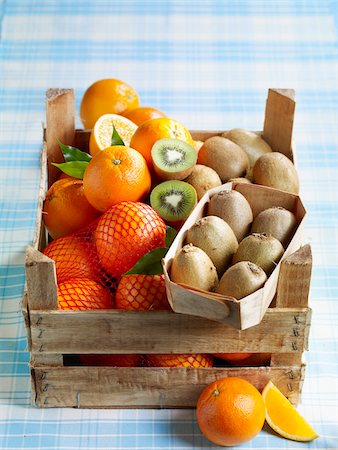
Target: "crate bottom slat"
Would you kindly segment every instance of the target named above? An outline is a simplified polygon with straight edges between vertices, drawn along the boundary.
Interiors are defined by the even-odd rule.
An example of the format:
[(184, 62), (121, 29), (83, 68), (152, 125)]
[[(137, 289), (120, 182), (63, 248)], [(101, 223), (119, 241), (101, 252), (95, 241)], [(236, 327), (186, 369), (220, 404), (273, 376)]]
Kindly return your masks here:
[(217, 379), (230, 376), (243, 378), (251, 382), (261, 391), (270, 379), (295, 406), (299, 401), (305, 373), (305, 363), (297, 366), (228, 368), (158, 368), (84, 367), (55, 367), (39, 366), (31, 368), (33, 387), (33, 403), (39, 407), (109, 408), (196, 408), (197, 399), (204, 387)]

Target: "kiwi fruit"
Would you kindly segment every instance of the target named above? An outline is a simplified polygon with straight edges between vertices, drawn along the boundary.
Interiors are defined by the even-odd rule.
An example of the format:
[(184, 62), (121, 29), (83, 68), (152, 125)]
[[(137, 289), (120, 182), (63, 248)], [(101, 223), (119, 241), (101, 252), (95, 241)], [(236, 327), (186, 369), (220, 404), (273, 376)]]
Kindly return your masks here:
[(249, 160), (244, 150), (236, 144), (231, 141), (230, 140), (220, 136), (213, 136), (205, 141), (198, 154), (198, 163), (212, 168), (217, 172), (222, 182), (226, 182), (231, 178), (240, 177), (246, 174), (249, 167)]
[(199, 140), (194, 140), (193, 143), (196, 153), (198, 153), (201, 147), (203, 146), (204, 142)]
[(229, 182), (238, 183), (252, 184), (252, 183), (248, 178), (244, 177), (238, 177), (236, 178), (232, 178), (228, 180)]
[(231, 262), (232, 258), (238, 247), (238, 241), (231, 227), (222, 219), (216, 216), (208, 216), (200, 219), (187, 231), (186, 240), (187, 243), (191, 243), (195, 246), (201, 249), (208, 255), (215, 266), (218, 274), (222, 275)]
[(231, 190), (223, 190), (212, 196), (209, 203), (207, 214), (213, 216), (218, 216), (228, 223), (234, 232), (239, 243), (249, 232), (253, 219), (253, 213), (250, 205), (244, 196), (237, 191)]
[(266, 153), (272, 152), (272, 150), (268, 143), (260, 136), (253, 132), (240, 128), (236, 128), (222, 134), (225, 137), (241, 147), (246, 153), (248, 157), (249, 161), (249, 168), (247, 176), (252, 179), (252, 170), (255, 163), (259, 157)]
[(150, 200), (151, 207), (162, 217), (164, 221), (173, 222), (179, 222), (186, 219), (190, 214), (196, 205), (197, 201), (197, 194), (195, 188), (191, 185), (183, 181), (175, 180), (168, 180), (170, 181), (165, 181), (159, 184), (151, 191)]
[(284, 154), (277, 152), (273, 152), (271, 153), (267, 153), (261, 156), (256, 162), (253, 168), (253, 178), (255, 183), (263, 185), (296, 194), (299, 192), (299, 181), (297, 172), (294, 165)]
[(295, 215), (290, 211), (282, 207), (277, 206), (266, 209), (260, 212), (253, 221), (251, 229), (251, 233), (264, 233), (268, 235), (271, 235), (280, 241), (285, 249), (297, 225), (297, 221)]
[(233, 264), (242, 261), (249, 261), (255, 263), (264, 270), (267, 275), (271, 273), (284, 253), (284, 249), (281, 243), (277, 239), (272, 236), (268, 236), (265, 234), (254, 233), (246, 237), (241, 241), (237, 250), (233, 257)]
[(215, 267), (208, 255), (202, 250), (190, 244), (186, 245), (177, 252), (172, 262), (170, 276), (172, 281), (176, 283), (183, 283), (192, 287), (208, 291), (214, 291), (218, 284), (218, 275)]
[(201, 164), (196, 164), (193, 168), (191, 174), (184, 180), (193, 186), (196, 190), (198, 200), (200, 200), (207, 191), (212, 188), (216, 187), (221, 186), (222, 182), (218, 174), (211, 168)]
[(154, 170), (160, 179), (165, 180), (182, 180), (190, 174), (197, 160), (197, 154), (193, 146), (182, 140), (170, 138), (165, 138), (156, 141), (151, 150), (151, 154)]
[(249, 261), (241, 261), (228, 268), (227, 271), (223, 274), (216, 291), (218, 293), (238, 299), (238, 300), (254, 292), (262, 287), (267, 280), (267, 276), (263, 269), (257, 265)]

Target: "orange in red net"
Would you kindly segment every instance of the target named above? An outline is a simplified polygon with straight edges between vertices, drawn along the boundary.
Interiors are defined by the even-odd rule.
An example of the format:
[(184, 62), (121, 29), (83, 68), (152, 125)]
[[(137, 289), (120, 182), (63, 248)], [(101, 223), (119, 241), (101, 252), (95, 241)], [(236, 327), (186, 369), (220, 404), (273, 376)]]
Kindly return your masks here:
[(59, 309), (66, 310), (82, 310), (105, 309), (110, 309), (114, 308), (114, 299), (112, 294), (105, 288), (94, 280), (83, 278), (75, 278), (58, 284), (58, 303)]
[(165, 280), (163, 275), (154, 275), (130, 274), (122, 277), (117, 288), (115, 300), (117, 309), (132, 310), (169, 310), (171, 309), (167, 299), (165, 284)]
[(200, 368), (213, 367), (213, 359), (212, 355), (204, 354), (149, 354), (145, 356), (145, 365), (155, 367), (181, 367)]
[(108, 273), (117, 279), (133, 267), (138, 260), (146, 253), (156, 248), (165, 246), (166, 225), (157, 213), (148, 205), (138, 202), (130, 202), (126, 201), (115, 205), (102, 215), (98, 222), (97, 227), (94, 233), (94, 239), (101, 264)]

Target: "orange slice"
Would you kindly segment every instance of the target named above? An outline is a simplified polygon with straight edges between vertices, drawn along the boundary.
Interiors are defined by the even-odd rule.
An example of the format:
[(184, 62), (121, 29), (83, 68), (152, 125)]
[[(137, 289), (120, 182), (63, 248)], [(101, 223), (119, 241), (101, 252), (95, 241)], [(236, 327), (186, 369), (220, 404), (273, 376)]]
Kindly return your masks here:
[(284, 438), (296, 441), (308, 442), (320, 437), (289, 401), (270, 380), (263, 390), (262, 395), (266, 408), (266, 420), (272, 429)]
[(119, 135), (127, 148), (130, 144), (130, 141), (138, 126), (128, 119), (122, 116), (115, 114), (105, 114), (100, 117), (96, 122), (91, 132), (89, 145), (90, 153), (93, 156), (99, 152), (112, 145), (111, 140), (113, 132), (113, 124)]

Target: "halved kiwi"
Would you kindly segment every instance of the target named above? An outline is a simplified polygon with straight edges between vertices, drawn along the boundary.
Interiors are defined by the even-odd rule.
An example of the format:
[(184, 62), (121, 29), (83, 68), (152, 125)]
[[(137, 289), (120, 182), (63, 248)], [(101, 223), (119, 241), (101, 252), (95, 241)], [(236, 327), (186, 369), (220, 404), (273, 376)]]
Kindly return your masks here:
[(197, 160), (197, 154), (194, 148), (189, 144), (182, 140), (171, 138), (166, 138), (156, 141), (152, 148), (151, 153), (154, 169), (157, 175), (163, 180), (182, 180), (190, 175)]
[(165, 181), (157, 185), (152, 191), (150, 195), (150, 203), (152, 208), (167, 222), (178, 222), (187, 218), (194, 208), (197, 202), (197, 193), (193, 186), (185, 182), (177, 180), (168, 180), (170, 181)]

